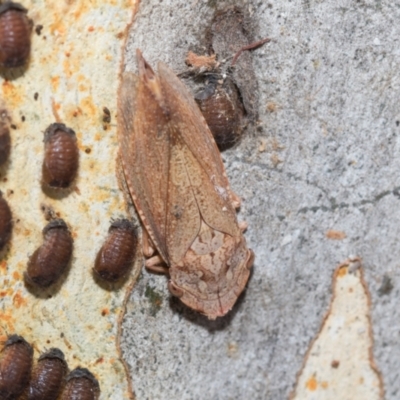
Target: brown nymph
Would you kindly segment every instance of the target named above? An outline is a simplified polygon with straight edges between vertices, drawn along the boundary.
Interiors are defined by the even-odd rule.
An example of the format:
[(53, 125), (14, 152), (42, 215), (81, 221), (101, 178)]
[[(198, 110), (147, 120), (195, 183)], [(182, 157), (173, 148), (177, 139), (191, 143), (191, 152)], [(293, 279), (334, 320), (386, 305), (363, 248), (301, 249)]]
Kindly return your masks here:
[(11, 236), (12, 230), (12, 214), (9, 206), (7, 202), (3, 197), (1, 190), (0, 193), (0, 250), (2, 250), (9, 240)]
[(62, 219), (56, 219), (47, 224), (43, 230), (44, 240), (43, 244), (33, 253), (29, 260), (25, 277), (28, 282), (44, 288), (53, 284), (59, 279), (66, 269), (71, 258), (73, 247), (73, 240), (66, 224)]
[(21, 4), (7, 1), (0, 6), (0, 65), (7, 68), (18, 67), (23, 66), (28, 60), (30, 52), (31, 42), (31, 36), (32, 26), (27, 16), (27, 11)]
[(42, 170), (42, 179), (44, 184), (54, 188), (68, 188), (76, 177), (79, 163), (79, 152), (75, 132), (61, 123), (53, 123), (46, 129), (44, 138), (45, 146), (45, 152)]
[(224, 80), (220, 80), (218, 74), (213, 74), (209, 76), (207, 83), (204, 88), (195, 95), (195, 99), (219, 148), (223, 150), (231, 147), (240, 140), (243, 130), (245, 112), (237, 89), (230, 78), (226, 77)]
[(99, 398), (100, 390), (99, 384), (97, 380), (90, 371), (85, 368), (75, 368), (67, 377), (67, 383), (62, 393), (61, 400), (96, 400)]
[(220, 150), (224, 150), (236, 144), (242, 137), (246, 127), (250, 127), (256, 123), (258, 116), (258, 84), (253, 66), (252, 57), (248, 50), (254, 49), (271, 40), (268, 38), (254, 42), (252, 33), (253, 27), (248, 14), (245, 10), (238, 7), (228, 7), (216, 12), (205, 38), (209, 54), (200, 56), (190, 51), (185, 62), (191, 66), (197, 81), (202, 81), (203, 88), (194, 96)]
[(23, 337), (16, 335), (11, 335), (8, 338), (2, 351), (0, 361), (0, 398), (9, 400), (18, 398), (24, 391), (29, 381), (33, 359), (33, 349), (29, 343), (27, 343)]
[(27, 396), (27, 400), (52, 400), (57, 399), (63, 386), (68, 367), (62, 351), (56, 348), (51, 348), (50, 350), (41, 355), (36, 366), (33, 370)]
[[(2, 165), (8, 160), (10, 152), (11, 146), (11, 142), (10, 131), (8, 123), (6, 122), (7, 116), (6, 112), (3, 118), (3, 115), (0, 116), (0, 165)], [(0, 114), (2, 114), (1, 110)]]
[(126, 219), (118, 219), (120, 220), (113, 221), (109, 229), (109, 234), (105, 242), (97, 254), (95, 262), (94, 271), (101, 279), (112, 282), (117, 281), (126, 275), (132, 265), (135, 256), (138, 240), (136, 227), (132, 222)]

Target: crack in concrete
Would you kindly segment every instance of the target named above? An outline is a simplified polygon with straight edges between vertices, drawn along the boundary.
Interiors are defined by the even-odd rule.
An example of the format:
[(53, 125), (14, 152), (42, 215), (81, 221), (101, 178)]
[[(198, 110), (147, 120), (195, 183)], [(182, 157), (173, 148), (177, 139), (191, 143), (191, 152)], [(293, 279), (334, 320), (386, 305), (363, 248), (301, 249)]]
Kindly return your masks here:
[(362, 200), (357, 202), (349, 203), (337, 203), (334, 198), (329, 198), (330, 206), (318, 206), (304, 207), (299, 210), (297, 214), (304, 214), (310, 211), (315, 212), (320, 210), (325, 212), (328, 211), (333, 211), (337, 209), (342, 209), (346, 208), (355, 207), (355, 208), (369, 204), (375, 204), (385, 197), (389, 195), (393, 195), (400, 199), (400, 185), (392, 190), (388, 190), (384, 191), (377, 195), (372, 199)]

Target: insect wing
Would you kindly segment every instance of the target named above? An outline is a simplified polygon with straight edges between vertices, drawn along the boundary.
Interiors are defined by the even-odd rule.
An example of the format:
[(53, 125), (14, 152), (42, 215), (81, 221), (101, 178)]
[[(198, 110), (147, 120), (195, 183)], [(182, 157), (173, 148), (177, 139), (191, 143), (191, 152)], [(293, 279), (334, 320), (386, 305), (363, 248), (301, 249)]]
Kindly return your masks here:
[[(173, 125), (178, 127), (181, 142), (187, 149), (185, 159), (187, 172), (200, 214), (206, 223), (216, 230), (235, 236), (240, 232), (237, 224), (235, 211), (233, 207), (230, 189), (220, 154), (212, 135), (201, 113), (192, 96), (170, 68), (163, 63), (159, 63), (159, 72), (161, 85), (169, 106)], [(173, 207), (174, 203), (169, 200), (168, 207)], [(172, 209), (167, 215), (173, 215)]]
[(120, 137), (120, 154), (125, 178), (130, 194), (143, 223), (161, 256), (168, 262), (168, 256), (166, 244), (166, 206), (168, 186), (169, 153), (168, 118), (148, 87), (143, 80), (131, 73), (123, 73), (119, 96), (118, 129)]
[(190, 151), (184, 143), (176, 125), (171, 124), (170, 138), (171, 142), (170, 163), (168, 185), (167, 220), (167, 245), (169, 257), (172, 264), (176, 264), (180, 262), (200, 231), (200, 226), (201, 222), (199, 208), (195, 196), (195, 189), (193, 186), (193, 181), (201, 185), (201, 182), (196, 175), (199, 169), (196, 160), (193, 164)]

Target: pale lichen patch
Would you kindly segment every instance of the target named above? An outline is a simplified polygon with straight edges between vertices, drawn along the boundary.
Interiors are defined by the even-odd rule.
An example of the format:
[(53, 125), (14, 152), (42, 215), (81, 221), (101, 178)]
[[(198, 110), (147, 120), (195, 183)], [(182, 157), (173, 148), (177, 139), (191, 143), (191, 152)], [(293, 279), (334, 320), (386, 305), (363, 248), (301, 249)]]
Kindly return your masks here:
[[(125, 213), (125, 207), (115, 176), (115, 162), (117, 150), (117, 134), (115, 124), (110, 124), (105, 132), (99, 116), (106, 105), (111, 111), (116, 109), (119, 70), (123, 55), (123, 38), (136, 10), (136, 0), (126, 0), (81, 2), (40, 0), (20, 0), (21, 4), (28, 9), (34, 24), (30, 62), (24, 73), (17, 77), (13, 75), (0, 77), (0, 91), (2, 100), (16, 128), (11, 130), (12, 145), (9, 165), (5, 171), (0, 187), (11, 207), (14, 220), (13, 236), (0, 266), (0, 276), (2, 287), (0, 294), (0, 336), (15, 333), (23, 336), (35, 348), (36, 356), (50, 346), (59, 347), (64, 353), (70, 369), (80, 366), (90, 369), (100, 382), (102, 399), (126, 399), (132, 396), (129, 377), (119, 351), (118, 340), (120, 319), (124, 311), (125, 297), (137, 277), (140, 261), (135, 264), (130, 278), (120, 290), (108, 291), (96, 284), (91, 274), (97, 250), (102, 246), (103, 235), (108, 230), (111, 218)], [(33, 291), (24, 284), (23, 275), (29, 257), (40, 244), (41, 231), (47, 222), (41, 207), (44, 203), (54, 209), (69, 225), (74, 241), (74, 248), (70, 270), (58, 288), (41, 292)], [(44, 147), (43, 134), (46, 128), (58, 119), (77, 132), (80, 162), (76, 186), (68, 195), (49, 197), (42, 189), (40, 181)], [(40, 35), (34, 30), (40, 25)]]
[(329, 311), (324, 320), (320, 331), (312, 343), (308, 351), (294, 391), (291, 396), (291, 400), (334, 400), (338, 399), (347, 400), (361, 399), (380, 400), (384, 399), (384, 392), (382, 378), (375, 365), (372, 354), (373, 342), (370, 315), (370, 299), (368, 290), (363, 277), (360, 259), (352, 259), (346, 261), (336, 269), (333, 279), (333, 295)]

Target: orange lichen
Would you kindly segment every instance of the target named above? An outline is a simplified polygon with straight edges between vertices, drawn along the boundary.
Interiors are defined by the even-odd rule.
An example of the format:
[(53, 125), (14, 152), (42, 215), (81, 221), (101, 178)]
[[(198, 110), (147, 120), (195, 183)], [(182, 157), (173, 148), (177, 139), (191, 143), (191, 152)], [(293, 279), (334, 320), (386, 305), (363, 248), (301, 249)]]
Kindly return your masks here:
[[(81, 68), (81, 64), (82, 60), (81, 56), (79, 52), (74, 51), (74, 47), (73, 49), (72, 45), (68, 52), (68, 56), (63, 60), (63, 69), (65, 74), (69, 77), (70, 77), (79, 72)], [(70, 86), (75, 88), (75, 83), (73, 80), (68, 82)], [(80, 78), (75, 78), (78, 79)]]
[(8, 81), (5, 80), (2, 85), (3, 97), (6, 100), (10, 107), (16, 108), (17, 107), (23, 102), (22, 89), (17, 87), (13, 84)]
[(20, 270), (24, 270), (26, 266), (26, 260), (22, 260), (18, 262), (16, 268), (16, 269)]
[(19, 291), (14, 295), (13, 299), (13, 303), (15, 307), (15, 308), (19, 308), (27, 304), (27, 302), (22, 296), (20, 291)]
[(94, 104), (92, 98), (93, 97), (88, 96), (86, 97), (84, 97), (80, 102), (80, 108), (82, 109), (83, 113), (90, 117), (94, 118), (97, 114), (97, 109)]
[(32, 233), (30, 229), (24, 229), (22, 233), (24, 236), (30, 236)]
[(88, 87), (84, 84), (79, 84), (78, 86), (78, 90), (81, 91), (87, 91), (88, 89)]
[[(78, 6), (77, 10), (73, 12), (73, 16), (75, 20), (79, 19), (80, 17), (88, 12), (88, 3), (82, 2), (80, 2), (76, 4)], [(92, 2), (90, 2), (90, 3), (93, 8)]]
[(85, 150), (87, 146), (81, 143), (82, 137), (82, 135), (81, 134), (77, 134), (78, 140), (79, 138), (78, 147), (80, 151), (84, 151)]
[(322, 383), (321, 381), (321, 386), (323, 389), (327, 389), (328, 387), (328, 382), (324, 381)]
[(337, 272), (337, 277), (342, 277), (346, 275), (347, 273), (347, 266), (345, 267), (339, 268)]
[(51, 78), (51, 84), (53, 88), (54, 91), (58, 91), (57, 90), (59, 86), (60, 77), (59, 76), (55, 76)]
[(65, 35), (66, 31), (67, 31), (62, 17), (62, 13), (59, 14), (59, 18), (56, 19), (54, 23), (50, 25), (50, 32), (53, 34), (57, 32), (60, 35)]
[(99, 193), (96, 197), (96, 200), (99, 201), (100, 201), (104, 202), (108, 200), (110, 196), (109, 193), (110, 192), (101, 192), (103, 193)]
[(326, 235), (327, 238), (333, 240), (341, 240), (345, 238), (346, 238), (346, 234), (342, 231), (334, 230), (328, 230), (325, 235)]
[[(14, 323), (15, 319), (9, 314), (5, 313), (0, 313), (1, 328), (6, 330), (7, 331), (11, 332), (15, 331)], [(5, 328), (4, 324), (8, 325)]]
[(85, 202), (79, 204), (79, 211), (85, 213), (89, 212), (90, 208), (89, 209), (89, 204)]
[(82, 110), (74, 105), (68, 105), (63, 107), (65, 114), (71, 117), (75, 118), (81, 115), (82, 115)]
[(56, 31), (58, 35), (63, 36), (66, 34), (67, 30), (66, 26), (65, 25), (65, 24), (60, 23), (55, 27), (55, 31)]
[(9, 90), (13, 90), (15, 89), (14, 85), (10, 82), (6, 80), (4, 80), (3, 85), (2, 83), (3, 89), (4, 91), (6, 87)]
[(318, 385), (317, 381), (313, 375), (306, 383), (306, 388), (311, 391), (315, 391), (316, 390)]
[[(73, 75), (73, 71), (71, 67), (71, 63), (70, 59), (65, 59), (63, 62), (63, 67), (64, 75), (67, 77), (71, 77)], [(66, 56), (69, 57), (69, 56), (70, 55)]]
[(16, 271), (14, 271), (12, 275), (14, 276), (12, 277), (16, 280), (19, 280), (21, 277), (21, 275)]
[(11, 287), (7, 289), (0, 292), (0, 296), (3, 297), (8, 297), (12, 295), (13, 293), (13, 287), (12, 289)]
[(77, 76), (77, 81), (80, 82), (86, 82), (87, 80), (88, 79), (84, 76), (86, 75), (80, 74)]

